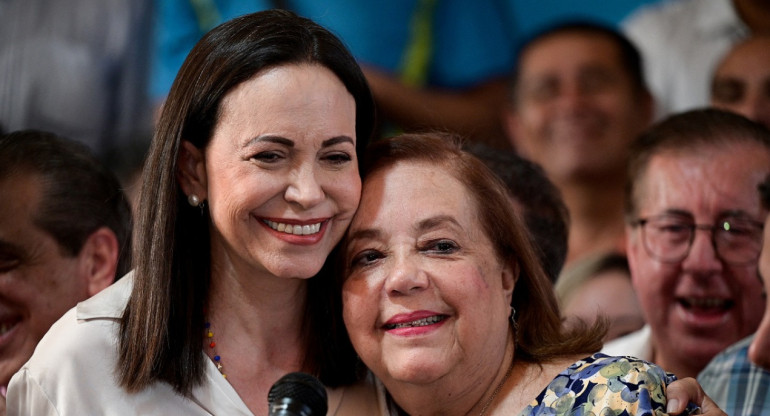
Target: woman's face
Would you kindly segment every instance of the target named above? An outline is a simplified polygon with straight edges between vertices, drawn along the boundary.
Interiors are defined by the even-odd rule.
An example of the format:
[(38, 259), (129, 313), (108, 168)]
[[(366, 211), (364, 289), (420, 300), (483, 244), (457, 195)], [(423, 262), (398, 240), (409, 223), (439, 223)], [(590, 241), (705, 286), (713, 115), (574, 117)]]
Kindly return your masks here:
[(503, 359), (509, 332), (508, 320), (514, 280), (511, 268), (499, 262), (492, 244), (483, 231), (473, 201), (463, 185), (442, 168), (422, 162), (400, 162), (394, 166), (374, 172), (365, 181), (361, 204), (349, 231), (349, 243), (345, 255), (348, 272), (343, 287), (344, 320), (353, 344), (365, 364), (388, 386), (395, 382), (427, 384), (439, 380), (465, 385), (494, 376)]
[[(324, 66), (302, 64), (281, 66), (266, 70), (230, 91), (221, 102), (219, 119), (202, 159), (194, 168), (199, 188), (189, 190), (207, 201), (210, 210), (213, 266), (248, 274), (265, 273), (287, 278), (309, 278), (319, 271), (325, 260), (348, 226), (360, 199), (361, 183), (357, 166), (354, 98), (336, 76)], [(185, 142), (185, 150), (194, 155), (197, 149)]]

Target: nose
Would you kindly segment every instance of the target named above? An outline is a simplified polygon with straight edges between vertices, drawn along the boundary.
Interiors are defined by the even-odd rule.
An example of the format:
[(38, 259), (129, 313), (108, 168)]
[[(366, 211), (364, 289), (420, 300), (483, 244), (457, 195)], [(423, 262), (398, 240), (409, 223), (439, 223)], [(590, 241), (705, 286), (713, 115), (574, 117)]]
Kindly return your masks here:
[(311, 166), (303, 166), (295, 170), (284, 193), (284, 197), (286, 201), (298, 205), (304, 209), (308, 209), (320, 203), (325, 197), (325, 193), (321, 184), (314, 170)]
[(687, 256), (682, 262), (682, 270), (698, 275), (706, 277), (721, 272), (723, 265), (717, 254), (713, 241), (713, 231), (698, 229), (694, 230), (693, 243)]
[(385, 289), (390, 296), (406, 296), (425, 289), (429, 286), (429, 280), (427, 274), (419, 265), (414, 258), (396, 254), (393, 264), (388, 273), (385, 285)]
[(562, 86), (559, 97), (559, 103), (563, 106), (574, 108), (580, 108), (584, 102), (586, 94), (581, 86), (576, 83), (564, 83)]

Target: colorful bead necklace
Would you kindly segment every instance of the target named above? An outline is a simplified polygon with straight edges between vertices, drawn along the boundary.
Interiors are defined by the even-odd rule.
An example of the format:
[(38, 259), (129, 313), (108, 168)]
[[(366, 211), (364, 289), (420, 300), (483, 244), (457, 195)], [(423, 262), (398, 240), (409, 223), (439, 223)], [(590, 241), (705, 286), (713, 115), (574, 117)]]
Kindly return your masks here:
[(226, 380), (227, 377), (223, 370), (223, 366), (221, 362), (221, 356), (217, 355), (214, 349), (216, 345), (215, 341), (213, 339), (214, 335), (210, 328), (211, 327), (210, 322), (205, 322), (205, 335), (209, 342), (208, 346), (211, 350), (213, 356), (213, 360), (218, 370)]

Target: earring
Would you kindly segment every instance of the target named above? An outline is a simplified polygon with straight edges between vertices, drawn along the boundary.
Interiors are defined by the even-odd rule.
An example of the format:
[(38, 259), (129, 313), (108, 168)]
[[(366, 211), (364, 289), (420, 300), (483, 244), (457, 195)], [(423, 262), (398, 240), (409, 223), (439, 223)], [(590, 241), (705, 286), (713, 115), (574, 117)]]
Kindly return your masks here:
[(201, 202), (197, 195), (193, 194), (190, 194), (188, 197), (188, 203), (193, 207), (197, 207), (199, 206)]
[(511, 313), (509, 318), (511, 322), (514, 334), (514, 340), (515, 344), (517, 342), (518, 332), (518, 325), (516, 319), (516, 312), (515, 308), (511, 305)]

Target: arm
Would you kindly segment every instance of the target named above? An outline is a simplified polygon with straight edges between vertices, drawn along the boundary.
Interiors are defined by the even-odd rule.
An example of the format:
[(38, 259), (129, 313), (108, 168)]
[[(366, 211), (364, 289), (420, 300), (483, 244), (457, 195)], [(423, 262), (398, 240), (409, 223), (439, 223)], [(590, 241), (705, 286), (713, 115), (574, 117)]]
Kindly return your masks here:
[(509, 148), (503, 129), (500, 115), (506, 99), (507, 85), (505, 79), (493, 79), (485, 81), (467, 90), (457, 91), (410, 87), (400, 82), (396, 77), (371, 67), (363, 67), (364, 71), (373, 93), (379, 110), (389, 119), (406, 129), (425, 129), (430, 128), (455, 131), (475, 141), (479, 141), (496, 148)]

